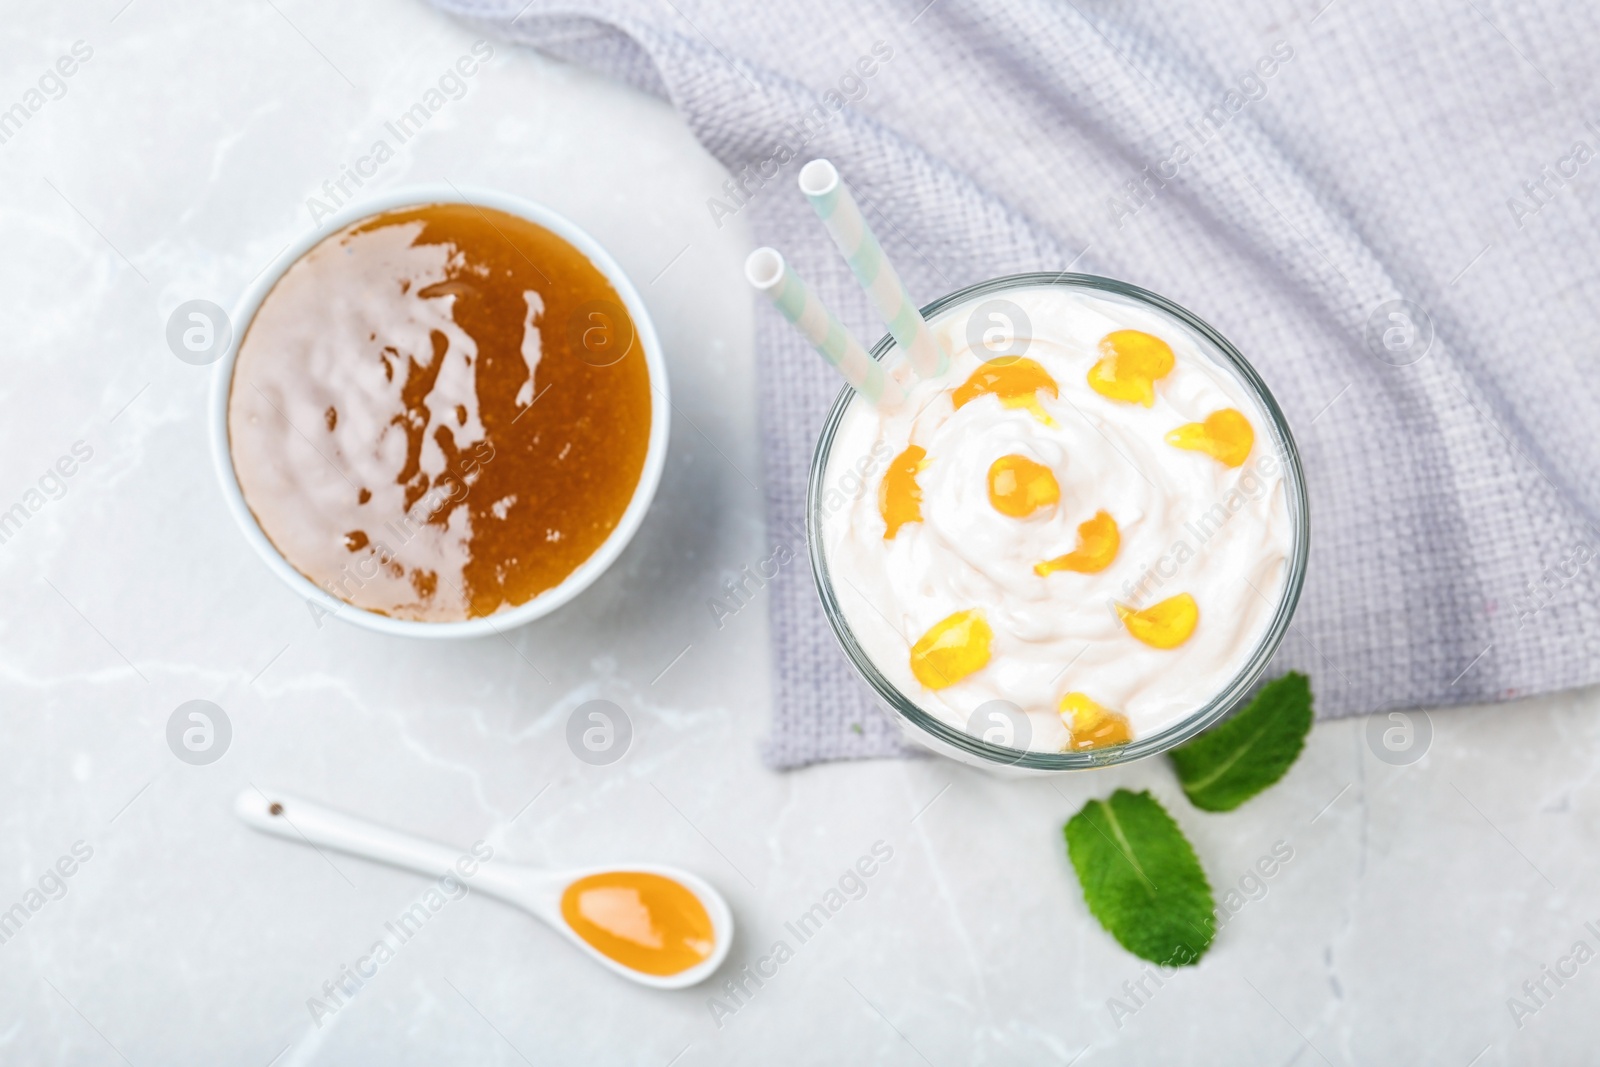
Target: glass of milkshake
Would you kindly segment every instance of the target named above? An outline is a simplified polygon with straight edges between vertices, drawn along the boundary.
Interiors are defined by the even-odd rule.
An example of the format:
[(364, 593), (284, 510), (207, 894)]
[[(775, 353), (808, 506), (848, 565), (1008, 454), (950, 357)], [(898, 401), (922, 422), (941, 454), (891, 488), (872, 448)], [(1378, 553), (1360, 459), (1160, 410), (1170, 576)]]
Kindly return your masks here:
[[(950, 366), (936, 377), (915, 377), (900, 364), (889, 369), (904, 398), (877, 404), (847, 386), (827, 418), (813, 460), (807, 498), (812, 569), (828, 619), (849, 660), (917, 743), (970, 764), (1049, 773), (1129, 761), (1172, 748), (1217, 721), (1246, 697), (1286, 632), (1303, 583), (1309, 548), (1308, 507), (1299, 457), (1283, 414), (1254, 370), (1225, 338), (1188, 311), (1136, 286), (1094, 276), (1040, 273), (996, 279), (950, 294), (922, 310)], [(870, 353), (884, 361), (897, 347), (886, 335)]]

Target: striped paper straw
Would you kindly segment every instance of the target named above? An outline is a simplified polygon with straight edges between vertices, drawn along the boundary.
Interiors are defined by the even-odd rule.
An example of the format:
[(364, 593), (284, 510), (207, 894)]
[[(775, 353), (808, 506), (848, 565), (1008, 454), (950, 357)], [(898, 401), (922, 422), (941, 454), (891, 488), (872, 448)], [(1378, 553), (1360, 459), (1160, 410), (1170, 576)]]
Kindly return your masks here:
[(804, 282), (775, 249), (763, 246), (750, 254), (745, 265), (746, 276), (751, 285), (766, 294), (781, 313), (794, 324), (819, 353), (836, 368), (849, 384), (878, 407), (889, 407), (903, 403), (904, 393), (900, 386), (828, 309), (811, 287)]
[(874, 301), (891, 334), (906, 353), (913, 369), (920, 378), (933, 378), (943, 374), (949, 367), (949, 354), (933, 334), (865, 220), (855, 200), (841, 182), (836, 168), (826, 159), (814, 159), (800, 170), (799, 184), (862, 285)]

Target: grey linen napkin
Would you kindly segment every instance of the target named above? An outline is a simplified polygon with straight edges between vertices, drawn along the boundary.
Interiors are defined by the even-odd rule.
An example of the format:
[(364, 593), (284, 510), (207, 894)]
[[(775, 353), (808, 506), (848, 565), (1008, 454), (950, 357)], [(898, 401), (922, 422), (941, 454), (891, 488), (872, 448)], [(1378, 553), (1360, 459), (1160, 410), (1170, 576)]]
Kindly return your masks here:
[[(1515, 1), (1443, 5), (1165, 0), (1139, 5), (1032, 0), (979, 5), (975, 0), (727, 3), (704, 0), (610, 0), (580, 6), (548, 0), (436, 0), (441, 7), (551, 54), (593, 66), (674, 102), (704, 145), (734, 173), (737, 190), (707, 190), (709, 219), (747, 212), (761, 240), (781, 248), (850, 326), (871, 339), (883, 330), (793, 184), (800, 164), (824, 154), (839, 166), (913, 293), (921, 302), (996, 274), (1068, 268), (1125, 279), (1173, 298), (1219, 328), (1256, 365), (1288, 415), (1304, 457), (1312, 507), (1312, 561), (1299, 612), (1274, 666), (1311, 675), (1321, 717), (1495, 700), (1588, 684), (1600, 678), (1595, 519), (1600, 508), (1599, 224), (1592, 193), (1600, 172), (1600, 109), (1573, 96), (1587, 85), (1598, 10), (1569, 4), (1549, 13)], [(769, 589), (778, 691), (766, 758), (774, 767), (905, 753), (897, 728), (836, 650), (801, 551)], [(770, 308), (762, 308), (758, 340), (770, 538), (799, 552), (808, 458), (838, 382)]]

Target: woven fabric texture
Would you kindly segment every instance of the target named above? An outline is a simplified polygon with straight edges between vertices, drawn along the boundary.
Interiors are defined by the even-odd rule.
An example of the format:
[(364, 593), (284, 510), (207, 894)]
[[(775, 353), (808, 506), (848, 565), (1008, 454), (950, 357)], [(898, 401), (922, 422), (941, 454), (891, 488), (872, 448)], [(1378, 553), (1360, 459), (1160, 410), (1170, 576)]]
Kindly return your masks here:
[[(1600, 9), (1501, 2), (1441, 6), (1155, 0), (1145, 4), (957, 0), (776, 2), (437, 0), (440, 6), (499, 35), (601, 70), (671, 101), (739, 187), (707, 190), (707, 226), (745, 214), (760, 240), (780, 248), (847, 324), (869, 341), (883, 330), (794, 183), (800, 165), (822, 154), (836, 162), (914, 296), (923, 302), (990, 276), (1066, 268), (1124, 279), (1169, 296), (1218, 328), (1255, 364), (1286, 412), (1303, 455), (1312, 503), (1312, 559), (1297, 617), (1273, 668), (1310, 674), (1321, 717), (1497, 700), (1588, 684), (1600, 679), (1600, 614), (1594, 565), (1600, 495), (1600, 374), (1594, 308), (1600, 307), (1600, 221), (1592, 191), (1600, 173), (1600, 114), (1580, 104)], [(765, 757), (774, 767), (906, 753), (898, 728), (844, 661), (827, 627), (803, 555), (770, 585), (776, 713)], [(771, 307), (760, 311), (757, 343), (770, 538), (800, 548), (808, 461), (838, 380)], [(1397, 310), (1418, 333), (1399, 353), (1372, 342)]]

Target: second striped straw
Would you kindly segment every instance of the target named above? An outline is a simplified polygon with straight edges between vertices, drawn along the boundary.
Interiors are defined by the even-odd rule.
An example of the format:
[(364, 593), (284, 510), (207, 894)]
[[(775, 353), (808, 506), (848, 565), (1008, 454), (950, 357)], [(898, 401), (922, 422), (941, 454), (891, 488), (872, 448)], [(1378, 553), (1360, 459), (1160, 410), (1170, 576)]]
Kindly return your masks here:
[(834, 166), (827, 160), (818, 158), (807, 163), (800, 171), (799, 184), (864, 289), (868, 292), (897, 343), (905, 352), (918, 378), (937, 378), (949, 368), (949, 355), (932, 331), (895, 271)]

